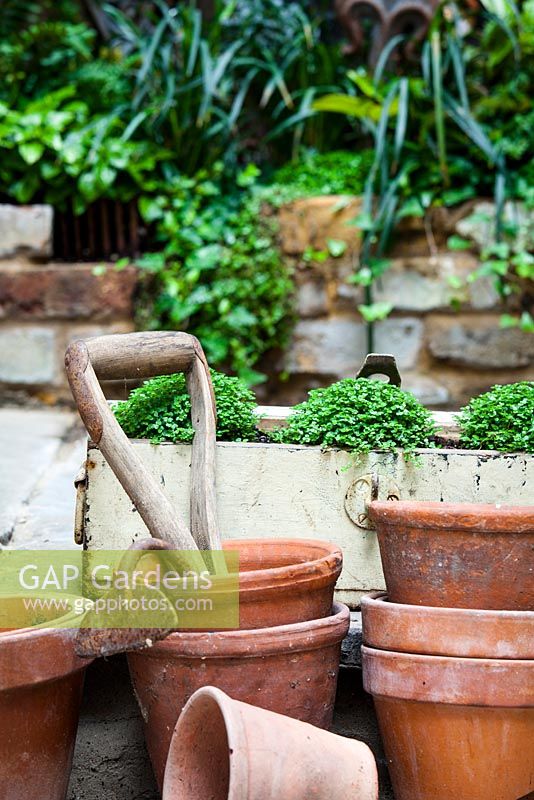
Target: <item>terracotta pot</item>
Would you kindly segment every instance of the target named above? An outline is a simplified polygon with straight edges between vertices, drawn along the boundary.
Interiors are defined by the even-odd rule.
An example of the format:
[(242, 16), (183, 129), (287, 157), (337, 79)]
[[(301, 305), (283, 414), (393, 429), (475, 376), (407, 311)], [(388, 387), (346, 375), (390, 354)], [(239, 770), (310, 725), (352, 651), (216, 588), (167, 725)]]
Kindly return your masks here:
[(147, 745), (158, 783), (161, 789), (172, 732), (183, 707), (196, 690), (207, 685), (217, 686), (234, 698), (326, 728), (331, 724), (335, 698), (341, 643), (349, 628), (349, 609), (341, 604), (335, 604), (332, 615), (317, 620), (276, 627), (242, 631), (196, 632), (176, 632), (152, 647), (128, 655), (131, 676), (143, 719)]
[(364, 597), (361, 602), (364, 644), (379, 649), (420, 654), (478, 658), (517, 659), (534, 659), (534, 612), (524, 611), (500, 611), (476, 609), (456, 609), (391, 603), (384, 594), (374, 593)]
[(332, 608), (334, 588), (342, 568), (342, 551), (331, 543), (314, 540), (287, 539), (273, 540), (258, 539), (254, 540), (232, 540), (223, 542), (223, 549), (239, 553), (240, 619), (240, 629), (259, 628), (315, 620), (328, 615)]
[(534, 610), (534, 506), (518, 507), (461, 503), (399, 502), (371, 502), (368, 513), (376, 527), (388, 596), (392, 602), (453, 608), (477, 608), (501, 610)]
[(234, 700), (215, 687), (206, 687), (196, 692), (187, 703), (176, 726), (172, 739), (165, 772), (163, 800), (292, 800), (307, 798), (317, 800), (378, 800), (378, 786), (376, 764), (370, 749), (363, 743), (329, 733), (302, 722)]
[(362, 651), (364, 687), (373, 697), (396, 800), (513, 800), (529, 793), (534, 785), (534, 661), (460, 658), (406, 654), (364, 647)]
[(84, 671), (89, 662), (76, 657), (73, 649), (74, 631), (39, 628), (0, 632), (0, 797), (5, 800), (64, 800), (66, 795), (78, 722)]

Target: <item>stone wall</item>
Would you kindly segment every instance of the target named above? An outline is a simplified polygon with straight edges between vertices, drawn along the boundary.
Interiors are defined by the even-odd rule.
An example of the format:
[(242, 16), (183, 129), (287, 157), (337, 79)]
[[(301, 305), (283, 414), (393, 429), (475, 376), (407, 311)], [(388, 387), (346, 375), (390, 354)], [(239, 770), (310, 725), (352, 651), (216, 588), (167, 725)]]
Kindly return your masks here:
[(52, 210), (46, 206), (30, 206), (26, 207), (0, 206), (0, 398), (8, 399), (32, 396), (49, 403), (70, 398), (63, 367), (64, 352), (70, 341), (78, 338), (133, 330), (133, 295), (136, 283), (136, 272), (132, 267), (117, 273), (112, 269), (95, 271), (95, 264), (53, 263), (52, 257)]
[[(375, 300), (393, 302), (396, 311), (375, 326), (374, 351), (394, 353), (403, 377), (403, 387), (413, 390), (425, 404), (438, 408), (455, 408), (495, 383), (534, 379), (534, 335), (500, 327), (501, 303), (490, 281), (482, 280), (454, 289), (478, 264), (478, 248), (490, 240), (491, 230), (484, 222), (474, 226), (466, 220), (473, 210), (473, 203), (451, 212), (437, 210), (425, 226), (419, 219), (408, 219), (397, 236), (392, 255), (392, 264), (375, 289)], [(132, 330), (136, 273), (134, 268), (95, 270), (96, 265), (53, 263), (51, 208), (44, 206), (0, 206), (0, 397), (34, 395), (49, 402), (71, 398), (63, 371), (63, 355), (67, 344), (75, 338)], [(276, 404), (292, 404), (305, 398), (307, 390), (356, 373), (367, 351), (367, 329), (356, 307), (363, 302), (363, 289), (347, 282), (357, 266), (360, 242), (356, 228), (350, 223), (362, 208), (359, 198), (320, 197), (295, 201), (280, 210), (280, 247), (295, 269), (298, 317), (288, 352), (267, 361), (263, 368), (273, 376), (258, 392), (260, 401)], [(347, 244), (339, 258), (309, 259), (308, 251), (325, 251), (330, 240)], [(447, 250), (447, 238), (454, 233), (473, 239), (473, 250), (453, 253)], [(477, 209), (492, 212), (491, 205), (478, 203)]]
[[(474, 211), (488, 210), (488, 204), (467, 204), (453, 212), (439, 209), (425, 225), (418, 219), (409, 219), (398, 234), (391, 255), (391, 266), (374, 290), (374, 300), (394, 303), (395, 310), (388, 318), (375, 324), (374, 351), (394, 354), (403, 378), (403, 386), (413, 391), (426, 404), (440, 408), (457, 407), (495, 383), (534, 379), (534, 335), (498, 327), (502, 310), (499, 297), (488, 278), (465, 284), (465, 279), (479, 263), (478, 246), (489, 241), (488, 225), (471, 226), (463, 220)], [(356, 198), (348, 203), (338, 196), (297, 200), (282, 208), (280, 214), (280, 237), (282, 250), (293, 263), (297, 288), (298, 319), (289, 350), (278, 360), (277, 368), (285, 371), (284, 381), (268, 383), (269, 400), (274, 403), (291, 404), (304, 398), (306, 390), (356, 373), (367, 351), (367, 329), (356, 307), (364, 301), (362, 288), (346, 282), (355, 270), (360, 244), (356, 229), (349, 224), (361, 210), (361, 201)], [(324, 251), (330, 240), (346, 242), (347, 247), (342, 256), (319, 261), (308, 258), (309, 250)], [(453, 234), (468, 236), (474, 241), (472, 251), (452, 252), (447, 250), (447, 238)]]

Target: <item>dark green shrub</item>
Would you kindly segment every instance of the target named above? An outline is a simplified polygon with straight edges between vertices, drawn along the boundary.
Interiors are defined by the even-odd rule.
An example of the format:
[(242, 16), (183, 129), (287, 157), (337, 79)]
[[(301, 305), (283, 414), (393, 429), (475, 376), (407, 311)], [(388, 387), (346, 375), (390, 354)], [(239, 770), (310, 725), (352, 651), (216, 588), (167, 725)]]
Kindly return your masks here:
[(373, 450), (391, 450), (402, 448), (409, 452), (416, 448), (429, 446), (431, 437), (436, 433), (431, 414), (413, 395), (396, 387), (380, 381), (347, 378), (336, 383), (327, 388), (310, 391), (308, 400), (297, 406), (295, 411), (289, 418), (287, 427), (278, 431), (275, 437), (281, 442), (344, 448), (363, 453)]
[[(191, 442), (194, 434), (190, 419), (191, 406), (183, 373), (153, 378), (145, 382), (142, 386), (132, 391), (128, 400), (118, 403), (114, 409), (115, 416), (125, 432), (131, 438), (148, 438), (155, 444), (163, 441), (180, 442)], [(255, 397), (240, 379), (227, 376), (212, 369), (211, 373), (217, 405), (217, 439), (227, 441), (254, 441), (257, 437), (254, 409), (256, 405)]]
[(471, 400), (457, 418), (461, 427), (461, 445), (469, 449), (485, 449), (509, 452), (523, 452), (534, 453), (534, 382), (524, 382), (506, 385), (496, 385), (489, 391)]

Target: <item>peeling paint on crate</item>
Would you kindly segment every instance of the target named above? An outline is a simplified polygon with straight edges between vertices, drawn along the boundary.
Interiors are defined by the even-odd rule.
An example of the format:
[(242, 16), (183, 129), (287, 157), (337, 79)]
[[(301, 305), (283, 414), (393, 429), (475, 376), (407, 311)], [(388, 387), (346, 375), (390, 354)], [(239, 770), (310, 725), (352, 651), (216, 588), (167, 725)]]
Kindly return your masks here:
[[(400, 499), (408, 499), (534, 505), (534, 456), (457, 450), (420, 450), (416, 463), (404, 459), (401, 453), (372, 453), (357, 458), (342, 450), (323, 451), (316, 447), (255, 443), (217, 443), (217, 491), (219, 522), (223, 538), (316, 538), (332, 541), (344, 550), (344, 569), (338, 584), (337, 598), (355, 608), (362, 593), (385, 587), (375, 533), (351, 520), (361, 512), (353, 508), (346, 509), (346, 496), (356, 480), (376, 473), (379, 477), (379, 496), (397, 489)], [(91, 444), (88, 455), (94, 467), (88, 471), (83, 535), (85, 546), (91, 549), (126, 548), (136, 539), (147, 535), (146, 527), (97, 448)], [(144, 440), (133, 443), (150, 471), (159, 478), (177, 511), (189, 523), (190, 446), (169, 444), (152, 445)]]

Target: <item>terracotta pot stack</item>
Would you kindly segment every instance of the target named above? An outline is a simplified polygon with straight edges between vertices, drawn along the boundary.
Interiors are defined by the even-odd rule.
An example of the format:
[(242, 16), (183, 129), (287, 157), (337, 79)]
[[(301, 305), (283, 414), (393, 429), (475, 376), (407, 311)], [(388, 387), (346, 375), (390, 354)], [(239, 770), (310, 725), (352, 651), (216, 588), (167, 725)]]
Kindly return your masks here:
[[(64, 800), (67, 790), (76, 735), (85, 669), (90, 662), (76, 657), (74, 650), (74, 631), (67, 629), (52, 629), (28, 619), (28, 626), (11, 630), (0, 627), (0, 797), (6, 799), (41, 798), (45, 800)], [(17, 616), (16, 606), (20, 606), (20, 598), (4, 598), (3, 607), (7, 620)], [(61, 622), (69, 622), (66, 616)]]
[(210, 685), (227, 692), (232, 698), (324, 728), (328, 728), (332, 721), (342, 640), (347, 634), (350, 621), (348, 607), (333, 602), (334, 587), (342, 566), (342, 552), (331, 544), (314, 540), (250, 540), (224, 543), (224, 549), (240, 549), (240, 629), (223, 631), (179, 631), (146, 649), (128, 654), (130, 673), (144, 722), (145, 739), (158, 784), (161, 790), (172, 733), (179, 716), (190, 697), (200, 688)]
[(396, 800), (518, 800), (534, 790), (534, 507), (515, 508), (486, 505), (409, 502), (372, 502), (368, 512), (376, 525), (388, 595), (373, 594), (362, 600), (364, 687), (373, 695)]

